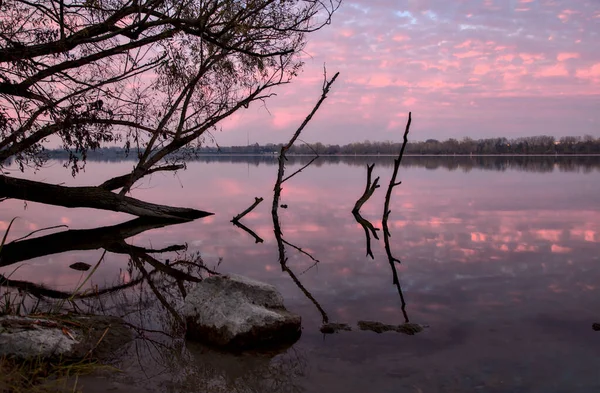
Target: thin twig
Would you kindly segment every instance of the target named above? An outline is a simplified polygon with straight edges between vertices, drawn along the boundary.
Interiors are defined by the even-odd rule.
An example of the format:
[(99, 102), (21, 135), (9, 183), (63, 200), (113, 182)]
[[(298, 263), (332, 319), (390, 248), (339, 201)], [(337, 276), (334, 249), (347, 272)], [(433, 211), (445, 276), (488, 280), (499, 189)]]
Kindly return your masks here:
[(282, 239), (283, 243), (284, 243), (300, 252), (300, 253), (304, 254), (314, 261), (314, 262), (319, 263), (320, 261), (315, 258), (309, 253), (305, 251), (301, 248), (289, 242), (284, 239)]

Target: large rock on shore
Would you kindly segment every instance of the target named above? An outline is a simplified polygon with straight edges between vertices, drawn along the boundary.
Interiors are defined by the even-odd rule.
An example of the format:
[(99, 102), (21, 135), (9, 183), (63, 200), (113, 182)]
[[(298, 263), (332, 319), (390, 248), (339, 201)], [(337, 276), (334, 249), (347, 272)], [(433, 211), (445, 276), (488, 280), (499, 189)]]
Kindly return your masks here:
[(186, 335), (188, 339), (196, 340), (226, 349), (235, 350), (270, 348), (290, 345), (301, 336), (301, 317), (285, 310), (282, 296), (274, 286), (236, 275), (211, 276), (197, 284), (195, 288), (189, 292), (186, 298), (183, 312), (187, 326)]

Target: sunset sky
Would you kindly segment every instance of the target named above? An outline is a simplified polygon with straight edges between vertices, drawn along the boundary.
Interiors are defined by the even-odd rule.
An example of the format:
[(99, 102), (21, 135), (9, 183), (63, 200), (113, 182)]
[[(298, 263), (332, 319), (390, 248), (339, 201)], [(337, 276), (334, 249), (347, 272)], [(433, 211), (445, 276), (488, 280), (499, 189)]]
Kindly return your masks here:
[(589, 134), (600, 137), (600, 0), (346, 0), (335, 15), (331, 25), (308, 37), (304, 71), (293, 83), (273, 91), (279, 95), (266, 103), (266, 107), (257, 104), (229, 119), (214, 136), (220, 145), (246, 145), (248, 136), (251, 143), (283, 142), (288, 139), (319, 97), (324, 62), (330, 75), (339, 70), (340, 76), (320, 111), (302, 136), (306, 141), (339, 144), (368, 140), (399, 140), (408, 111), (413, 111), (413, 140), (503, 136), (512, 137), (546, 134), (557, 136)]

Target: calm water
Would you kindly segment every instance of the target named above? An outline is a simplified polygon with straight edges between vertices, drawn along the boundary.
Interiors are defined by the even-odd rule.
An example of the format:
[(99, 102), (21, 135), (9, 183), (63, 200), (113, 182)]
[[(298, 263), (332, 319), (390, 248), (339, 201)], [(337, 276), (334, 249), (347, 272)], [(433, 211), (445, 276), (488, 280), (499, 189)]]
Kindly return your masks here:
[[(148, 201), (211, 211), (216, 215), (189, 223), (149, 230), (126, 240), (137, 246), (156, 249), (186, 243), (188, 255), (199, 252), (207, 266), (272, 283), (282, 291), (288, 309), (303, 315), (303, 337), (288, 351), (271, 359), (209, 354), (193, 345), (173, 350), (137, 341), (119, 365), (126, 373), (88, 382), (89, 390), (116, 379), (131, 389), (177, 392), (269, 392), (591, 392), (600, 391), (600, 332), (592, 331), (592, 322), (600, 322), (600, 158), (563, 159), (547, 158), (407, 158), (398, 175), (403, 184), (393, 191), (390, 222), (392, 254), (403, 262), (397, 267), (409, 321), (429, 326), (414, 336), (391, 332), (380, 334), (357, 329), (357, 320), (373, 320), (396, 325), (405, 321), (382, 240), (372, 239), (373, 260), (365, 254), (365, 233), (350, 212), (357, 198), (362, 194), (366, 179), (366, 163), (376, 162), (374, 174), (383, 184), (361, 210), (362, 215), (380, 229), (385, 190), (392, 170), (390, 158), (323, 159), (284, 184), (281, 202), (289, 206), (279, 212), (284, 239), (312, 255), (318, 262), (287, 246), (288, 265), (310, 296), (297, 286), (279, 264), (270, 210), (277, 167), (269, 158), (238, 158), (189, 163), (187, 170), (176, 174), (156, 174), (133, 191), (133, 196)], [(41, 228), (63, 224), (72, 229), (88, 229), (119, 224), (133, 218), (124, 214), (53, 207), (10, 200), (0, 203), (0, 230), (4, 230), (12, 217), (19, 216), (8, 239), (14, 239)], [(39, 257), (0, 269), (0, 273), (68, 292), (77, 286), (83, 275), (67, 267), (78, 260), (95, 265), (103, 250), (68, 252)], [(84, 173), (75, 179), (56, 161), (36, 174), (15, 175), (67, 185), (96, 184), (131, 169), (133, 162), (90, 162)], [(108, 252), (91, 283), (101, 288), (133, 279), (136, 269), (127, 271), (128, 255)], [(146, 312), (133, 317), (122, 304), (133, 297), (131, 288), (118, 308), (113, 293), (108, 308), (129, 318), (145, 319), (150, 328), (165, 325), (156, 301), (145, 297)], [(265, 241), (257, 244), (254, 238), (228, 221), (253, 202), (256, 196), (266, 200), (241, 221)], [(324, 312), (330, 321), (349, 323), (354, 331), (324, 336), (319, 331)], [(287, 174), (301, 167), (303, 160), (291, 160)], [(176, 253), (161, 253), (156, 259), (177, 259)], [(35, 234), (55, 233), (63, 228)]]

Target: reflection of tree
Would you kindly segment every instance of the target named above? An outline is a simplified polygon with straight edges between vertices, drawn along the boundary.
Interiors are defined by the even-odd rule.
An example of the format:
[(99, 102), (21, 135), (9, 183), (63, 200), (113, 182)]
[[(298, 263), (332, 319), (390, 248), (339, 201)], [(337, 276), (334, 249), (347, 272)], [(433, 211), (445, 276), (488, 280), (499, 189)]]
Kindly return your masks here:
[[(112, 252), (117, 252), (122, 249), (124, 240), (151, 229), (155, 229), (175, 224), (186, 222), (182, 220), (172, 220), (148, 218), (138, 218), (118, 225), (82, 230), (69, 230), (26, 240), (12, 242), (3, 246), (0, 258), (0, 267), (8, 266), (15, 263), (39, 257), (76, 250), (93, 250), (102, 248)], [(145, 250), (149, 252), (156, 252), (175, 251), (185, 246), (177, 246), (168, 250)]]
[[(469, 171), (473, 170), (496, 171), (517, 171), (543, 173), (551, 173), (555, 171), (566, 172), (575, 172), (579, 171), (590, 172), (594, 170), (600, 170), (600, 159), (596, 156), (513, 156), (509, 155), (501, 156), (445, 156), (441, 155), (433, 156), (405, 155), (401, 163), (402, 167), (424, 168), (433, 170), (438, 169)], [(313, 164), (319, 167), (324, 165), (341, 164), (352, 166), (363, 166), (370, 163), (374, 163), (379, 167), (394, 167), (393, 156), (334, 156), (321, 155), (319, 160)], [(256, 165), (278, 165), (277, 157), (272, 155), (251, 156), (212, 154), (197, 157), (197, 161), (210, 163), (214, 162), (249, 163)], [(287, 164), (305, 165), (312, 157), (298, 156), (287, 154)]]
[[(92, 250), (103, 249), (114, 254), (120, 254), (129, 256), (128, 279), (102, 289), (95, 288), (81, 292), (75, 291), (68, 292), (49, 288), (33, 282), (18, 280), (0, 275), (0, 286), (15, 289), (28, 296), (52, 303), (52, 299), (62, 299), (61, 307), (65, 306), (64, 299), (76, 310), (81, 310), (81, 302), (96, 301), (98, 305), (103, 305), (103, 297), (137, 287), (147, 285), (152, 291), (154, 296), (173, 317), (181, 322), (180, 318), (172, 306), (172, 295), (166, 295), (157, 289), (156, 281), (170, 280), (170, 286), (179, 290), (178, 298), (182, 298), (186, 296), (185, 283), (201, 281), (201, 271), (213, 272), (204, 266), (199, 256), (189, 259), (179, 258), (171, 264), (162, 262), (153, 255), (171, 252), (180, 252), (186, 249), (186, 245), (174, 245), (160, 249), (144, 248), (126, 243), (126, 239), (149, 230), (177, 224), (188, 221), (142, 218), (138, 218), (118, 225), (82, 230), (69, 230), (30, 239), (17, 240), (4, 245), (0, 254), (0, 266), (4, 267), (35, 258), (77, 250)], [(149, 272), (144, 265), (148, 264), (152, 268)], [(104, 259), (103, 255), (98, 264)], [(25, 295), (22, 300), (27, 300)]]

